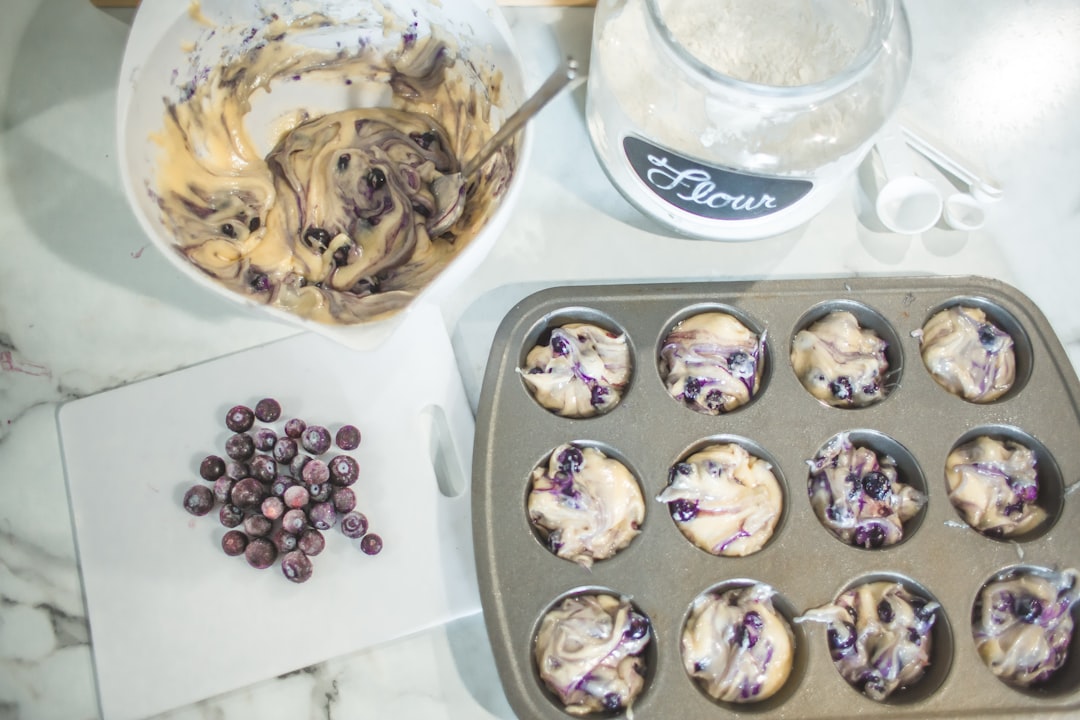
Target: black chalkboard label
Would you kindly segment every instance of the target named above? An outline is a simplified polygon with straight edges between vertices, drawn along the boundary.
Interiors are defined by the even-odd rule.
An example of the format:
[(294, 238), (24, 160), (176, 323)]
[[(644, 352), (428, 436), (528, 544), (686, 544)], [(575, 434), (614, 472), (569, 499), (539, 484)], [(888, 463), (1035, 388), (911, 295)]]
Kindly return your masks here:
[(630, 165), (649, 189), (664, 201), (684, 211), (702, 217), (720, 220), (742, 220), (763, 217), (787, 208), (802, 198), (811, 190), (813, 183), (807, 180), (772, 177), (750, 174), (710, 165), (683, 156), (652, 144), (633, 136), (623, 138), (623, 147)]

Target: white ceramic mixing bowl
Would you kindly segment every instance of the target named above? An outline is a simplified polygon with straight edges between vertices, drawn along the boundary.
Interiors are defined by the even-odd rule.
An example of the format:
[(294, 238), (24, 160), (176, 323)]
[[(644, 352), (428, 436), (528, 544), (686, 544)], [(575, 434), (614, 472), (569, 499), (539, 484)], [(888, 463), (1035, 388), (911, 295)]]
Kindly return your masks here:
[[(136, 16), (124, 54), (117, 100), (117, 118), (119, 161), (126, 194), (138, 220), (151, 240), (179, 270), (204, 288), (279, 319), (322, 334), (355, 349), (369, 349), (386, 340), (411, 308), (420, 303), (438, 302), (440, 296), (460, 285), (490, 250), (508, 220), (521, 187), (531, 148), (531, 132), (527, 126), (519, 139), (512, 178), (497, 207), (479, 233), (395, 316), (366, 323), (342, 325), (311, 321), (230, 290), (194, 265), (177, 250), (154, 194), (159, 148), (151, 137), (164, 127), (165, 102), (179, 98), (188, 84), (204, 76), (210, 67), (246, 52), (252, 42), (246, 31), (265, 26), (264, 17), (274, 12), (286, 20), (319, 12), (337, 22), (305, 32), (299, 42), (318, 50), (346, 47), (358, 42), (358, 26), (366, 42), (388, 43), (381, 7), (400, 18), (415, 20), (422, 35), (428, 27), (437, 27), (451, 35), (471, 62), (457, 62), (451, 72), (463, 72), (468, 81), (482, 82), (475, 68), (494, 69), (502, 81), (491, 116), (493, 130), (525, 99), (524, 77), (509, 29), (499, 9), (490, 0), (456, 0), (439, 4), (425, 0), (382, 0), (378, 7), (365, 0), (320, 0), (306, 3), (283, 0), (202, 0), (201, 4), (168, 0), (143, 0)], [(315, 115), (362, 106), (382, 106), (386, 100), (377, 89), (301, 77), (255, 99), (244, 123), (249, 133), (264, 154), (277, 143), (283, 116), (302, 108)]]

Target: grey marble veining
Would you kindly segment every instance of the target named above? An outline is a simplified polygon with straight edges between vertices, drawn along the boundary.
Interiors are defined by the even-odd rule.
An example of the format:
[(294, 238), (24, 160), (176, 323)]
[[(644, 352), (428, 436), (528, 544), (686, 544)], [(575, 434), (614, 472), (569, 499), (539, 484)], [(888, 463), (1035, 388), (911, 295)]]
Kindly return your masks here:
[[(149, 245), (124, 201), (116, 164), (114, 102), (129, 13), (98, 11), (85, 0), (7, 0), (0, 34), (0, 720), (89, 720), (98, 716), (90, 641), (55, 421), (57, 404), (285, 336), (294, 331), (197, 289)], [(607, 182), (591, 154), (583, 123), (584, 89), (554, 102), (536, 122), (536, 151), (520, 209), (491, 254), (444, 310), (474, 407), (491, 338), (505, 310), (531, 290), (556, 283), (667, 278), (774, 277), (842, 273), (977, 273), (1012, 282), (1042, 306), (1073, 360), (1080, 367), (1080, 242), (1080, 199), (1074, 174), (1080, 158), (1074, 119), (1080, 116), (1080, 7), (1070, 0), (908, 1), (917, 52), (905, 108), (936, 127), (949, 144), (986, 164), (1002, 181), (1006, 194), (981, 232), (965, 234), (936, 229), (915, 238), (874, 235), (857, 224), (849, 198), (839, 200), (803, 229), (754, 244), (722, 245), (668, 237), (638, 218)], [(487, 642), (482, 616), (478, 615), (374, 649), (324, 663), (158, 716), (166, 720), (268, 717), (313, 718), (511, 718)], [(529, 77), (543, 78), (555, 58), (569, 51), (587, 59), (591, 10), (508, 9)]]

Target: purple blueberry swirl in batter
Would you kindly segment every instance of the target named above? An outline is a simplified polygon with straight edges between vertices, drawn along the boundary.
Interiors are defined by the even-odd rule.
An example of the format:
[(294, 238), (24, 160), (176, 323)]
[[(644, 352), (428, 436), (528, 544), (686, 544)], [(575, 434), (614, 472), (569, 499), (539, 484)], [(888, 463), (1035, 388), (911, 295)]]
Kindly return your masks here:
[(877, 402), (884, 398), (886, 373), (889, 367), (885, 353), (887, 344), (874, 330), (861, 327), (853, 314), (845, 310), (831, 313), (796, 334), (792, 344), (791, 359), (794, 372), (808, 392), (821, 401), (835, 407), (863, 407)]
[(772, 536), (782, 511), (783, 492), (769, 462), (753, 455), (737, 443), (722, 443), (707, 447), (671, 467), (669, 473), (669, 484), (656, 498), (667, 504), (673, 520), (686, 538), (705, 551), (718, 556), (739, 557), (759, 551)]
[(585, 323), (571, 323), (552, 329), (548, 343), (534, 346), (528, 354), (523, 368), (517, 370), (538, 403), (549, 410), (564, 417), (585, 418), (608, 412), (619, 403), (630, 378), (631, 364), (629, 348), (625, 335), (613, 333), (597, 326)]
[(828, 623), (828, 646), (834, 665), (843, 678), (873, 700), (884, 700), (898, 690), (909, 687), (922, 678), (931, 660), (932, 646), (931, 632), (939, 605), (914, 594), (898, 582), (880, 581), (861, 585), (841, 594), (833, 603), (808, 611), (795, 621), (809, 620)]
[(763, 370), (765, 334), (759, 337), (733, 316), (720, 312), (708, 312), (689, 317), (678, 324), (665, 339), (660, 352), (659, 365), (660, 373), (671, 396), (697, 412), (713, 415), (729, 412), (748, 403), (759, 389)]
[(1007, 573), (984, 586), (977, 599), (973, 614), (973, 635), (979, 655), (994, 674), (1010, 684), (1022, 687), (1036, 686), (1050, 680), (1066, 661), (1074, 629), (1072, 610), (1080, 598), (1076, 569), (1069, 569), (1061, 572), (1042, 572), (1016, 571)]
[(955, 448), (946, 460), (946, 477), (949, 499), (970, 526), (976, 530), (991, 537), (1008, 537), (1023, 534), (1037, 528), (1046, 518), (1046, 511), (1037, 505), (1039, 494), (1039, 485), (1035, 454), (1031, 449), (1011, 440), (1000, 440), (985, 436), (981, 436)]
[(808, 487), (811, 505), (822, 524), (843, 542), (868, 549), (894, 545), (903, 539), (904, 523), (914, 517), (926, 503), (927, 497), (914, 487), (899, 480), (894, 460), (887, 456), (880, 456), (872, 449), (855, 446), (847, 433), (842, 433), (829, 441), (814, 459), (808, 461), (810, 469)]
[(564, 444), (553, 450), (547, 463), (533, 469), (527, 505), (530, 521), (546, 541), (549, 548), (557, 555), (588, 568), (597, 560), (607, 559), (625, 547), (639, 534), (646, 509), (639, 485), (625, 465), (594, 448)]
[(1016, 363), (1013, 338), (989, 321), (983, 309), (973, 307), (953, 306), (937, 313), (919, 330), (912, 333), (920, 340), (922, 357), (926, 367), (937, 383), (950, 392), (971, 402), (986, 403), (998, 399), (1013, 387), (1016, 375)]
[(681, 637), (681, 646), (684, 668), (710, 698), (726, 702), (755, 703), (772, 697), (786, 682), (791, 673), (794, 654), (794, 636), (788, 622), (775, 608), (772, 601), (775, 591), (770, 587), (760, 583), (745, 587), (704, 594), (695, 599)]
[(630, 718), (633, 703), (644, 687), (645, 663), (643, 654), (650, 641), (650, 623), (648, 618), (636, 611), (626, 597), (619, 598), (605, 594), (589, 594), (567, 598), (543, 617), (535, 640), (534, 655), (540, 678), (571, 715), (625, 711)]

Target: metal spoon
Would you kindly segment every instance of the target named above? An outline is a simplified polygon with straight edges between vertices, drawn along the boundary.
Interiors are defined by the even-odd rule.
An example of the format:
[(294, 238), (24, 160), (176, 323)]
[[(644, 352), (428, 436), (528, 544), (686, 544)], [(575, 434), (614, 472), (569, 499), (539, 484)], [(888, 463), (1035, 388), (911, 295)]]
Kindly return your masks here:
[(578, 76), (578, 63), (571, 57), (567, 57), (561, 65), (551, 74), (534, 94), (528, 99), (504, 122), (500, 128), (462, 168), (460, 172), (442, 176), (436, 179), (432, 186), (436, 206), (435, 221), (429, 228), (429, 234), (435, 236), (449, 229), (462, 213), (465, 205), (467, 182), (502, 145), (505, 141), (514, 135), (543, 107)]

